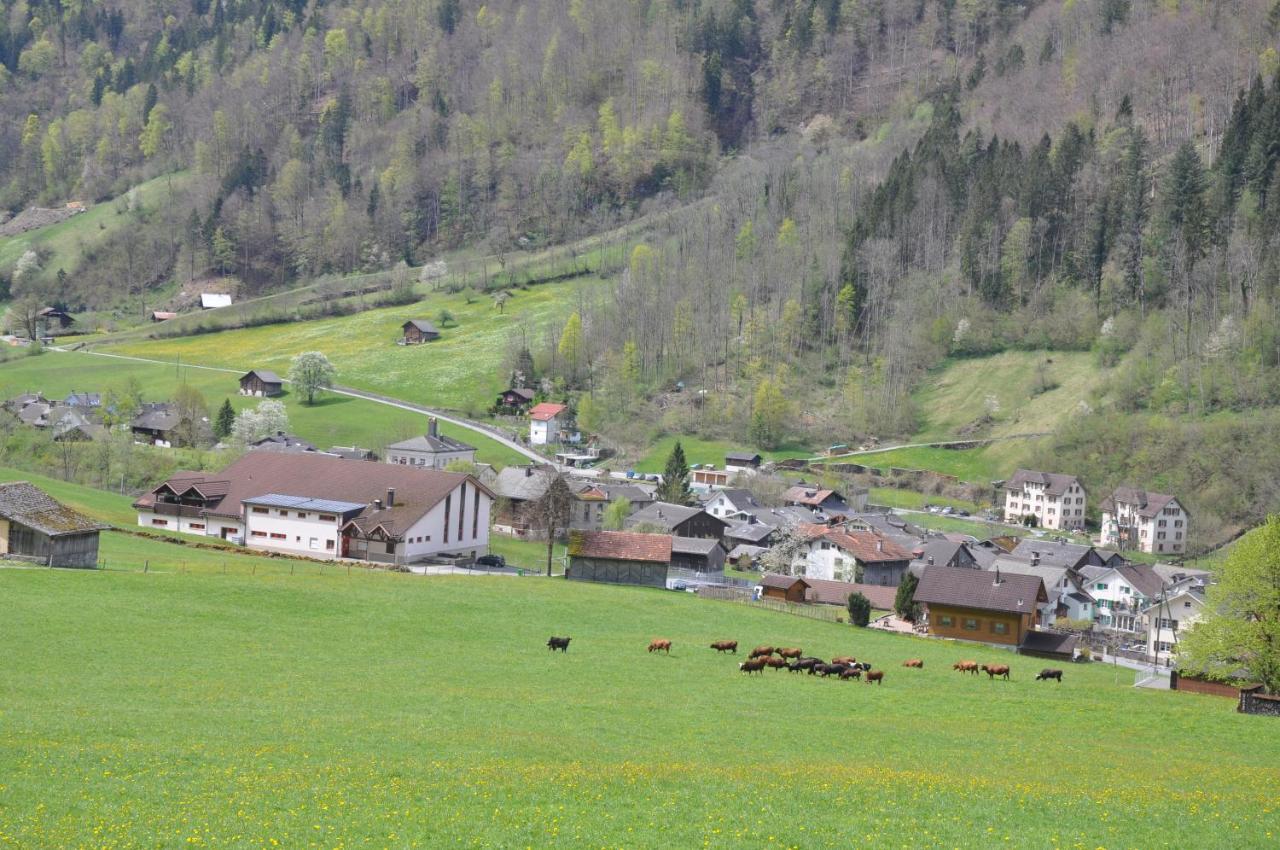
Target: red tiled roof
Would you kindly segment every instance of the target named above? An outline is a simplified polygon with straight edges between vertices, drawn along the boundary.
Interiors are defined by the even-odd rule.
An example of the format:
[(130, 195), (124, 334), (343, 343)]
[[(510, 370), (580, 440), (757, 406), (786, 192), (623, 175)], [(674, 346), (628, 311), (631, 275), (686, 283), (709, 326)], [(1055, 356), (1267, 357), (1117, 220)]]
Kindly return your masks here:
[(862, 531), (843, 531), (836, 529), (826, 530), (824, 537), (838, 547), (854, 556), (857, 560), (866, 563), (876, 563), (890, 561), (911, 560), (913, 554), (894, 542), (872, 532)]
[(610, 531), (572, 531), (567, 553), (572, 557), (593, 558), (610, 560), (670, 563), (673, 539), (668, 535)]
[(815, 507), (819, 506), (834, 494), (834, 490), (814, 488), (798, 485), (790, 488), (785, 492), (783, 498), (785, 502)]
[(530, 409), (530, 418), (536, 421), (548, 421), (554, 418), (567, 409), (566, 405), (548, 402), (544, 402), (536, 405)]

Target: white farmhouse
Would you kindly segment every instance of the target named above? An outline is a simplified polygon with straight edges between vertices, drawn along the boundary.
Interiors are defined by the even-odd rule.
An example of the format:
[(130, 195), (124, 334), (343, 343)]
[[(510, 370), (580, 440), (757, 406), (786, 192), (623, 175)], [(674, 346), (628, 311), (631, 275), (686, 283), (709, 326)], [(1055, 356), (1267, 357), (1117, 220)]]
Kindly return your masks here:
[(1007, 521), (1020, 522), (1031, 516), (1039, 527), (1054, 530), (1071, 530), (1084, 528), (1086, 493), (1076, 476), (1019, 469), (1005, 485), (1004, 515)]
[(1159, 664), (1168, 665), (1175, 652), (1179, 636), (1202, 618), (1205, 605), (1202, 585), (1186, 589), (1169, 599), (1149, 606), (1144, 611), (1147, 623), (1147, 657), (1154, 657)]
[(476, 450), (473, 446), (439, 433), (438, 420), (432, 416), (428, 423), (428, 429), (426, 434), (388, 445), (385, 451), (386, 463), (411, 466), (423, 469), (443, 470), (451, 463), (455, 461), (474, 463)]
[(343, 459), (318, 453), (249, 453), (219, 473), (178, 473), (133, 503), (143, 527), (219, 537), (262, 549), (321, 558), (346, 558), (405, 565), (444, 555), (471, 559), (487, 552), (493, 493), (470, 475)]
[(1124, 564), (1109, 568), (1091, 567), (1086, 570), (1085, 590), (1095, 601), (1095, 625), (1102, 630), (1134, 635), (1143, 631), (1146, 627), (1142, 617), (1143, 610), (1158, 598), (1164, 586), (1164, 580), (1147, 564)]
[(547, 445), (557, 441), (562, 427), (562, 419), (567, 409), (566, 405), (556, 403), (545, 402), (535, 405), (530, 411), (530, 432), (529, 441), (531, 445)]
[(1103, 545), (1152, 553), (1181, 554), (1186, 551), (1189, 515), (1174, 496), (1126, 487), (1118, 487), (1102, 504), (1101, 540)]

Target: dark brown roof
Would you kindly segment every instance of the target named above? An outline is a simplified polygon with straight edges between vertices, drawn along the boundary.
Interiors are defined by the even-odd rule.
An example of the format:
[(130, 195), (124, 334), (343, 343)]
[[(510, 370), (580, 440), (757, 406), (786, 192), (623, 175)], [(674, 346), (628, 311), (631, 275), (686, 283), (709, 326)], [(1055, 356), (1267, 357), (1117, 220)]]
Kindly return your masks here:
[(269, 384), (282, 384), (282, 380), (277, 374), (270, 370), (254, 369), (246, 373), (240, 380), (242, 383), (248, 378), (255, 375), (264, 383)]
[(818, 579), (806, 577), (805, 581), (810, 587), (805, 599), (812, 602), (842, 606), (846, 605), (849, 596), (854, 593), (860, 593), (869, 600), (873, 608), (883, 610), (893, 610), (897, 591), (896, 587), (883, 586)]
[(973, 569), (932, 566), (925, 569), (914, 596), (915, 602), (1012, 613), (1029, 613), (1035, 610), (1037, 602), (1047, 602), (1047, 595), (1040, 576), (1001, 573)]
[(898, 561), (910, 561), (913, 554), (896, 543), (873, 532), (859, 531), (843, 531), (836, 529), (826, 530), (822, 536), (864, 563), (876, 563)]
[(798, 583), (804, 585), (806, 589), (811, 586), (808, 579), (796, 576), (789, 576), (774, 574), (767, 574), (761, 578), (759, 584), (764, 587), (783, 589), (789, 589)]
[(1076, 476), (1056, 473), (1047, 473), (1022, 469), (1018, 469), (1010, 480), (1005, 484), (1005, 489), (1009, 490), (1022, 491), (1024, 483), (1034, 483), (1044, 485), (1046, 493), (1050, 495), (1062, 495), (1070, 485), (1080, 485)]
[(1116, 488), (1112, 495), (1104, 499), (1100, 506), (1103, 511), (1114, 512), (1117, 503), (1123, 503), (1136, 506), (1136, 513), (1145, 518), (1152, 518), (1156, 516), (1171, 502), (1175, 501), (1175, 496), (1122, 486)]
[(671, 562), (672, 538), (668, 535), (610, 531), (572, 531), (567, 552), (572, 557), (577, 557), (610, 560), (651, 562), (665, 564)]
[(50, 537), (99, 531), (109, 527), (57, 502), (38, 488), (27, 482), (20, 481), (0, 484), (0, 516), (38, 531)]
[(1058, 655), (1070, 658), (1074, 656), (1074, 651), (1079, 643), (1078, 635), (1049, 632), (1029, 631), (1024, 637), (1023, 641), (1019, 648), (1021, 652), (1050, 655)]

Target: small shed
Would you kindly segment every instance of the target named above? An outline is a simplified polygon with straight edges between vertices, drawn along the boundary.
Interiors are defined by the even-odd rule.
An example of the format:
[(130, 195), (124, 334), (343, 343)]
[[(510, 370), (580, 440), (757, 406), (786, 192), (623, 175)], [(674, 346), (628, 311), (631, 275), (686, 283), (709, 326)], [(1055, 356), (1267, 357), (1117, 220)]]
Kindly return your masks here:
[(439, 339), (440, 333), (431, 321), (423, 319), (412, 319), (405, 322), (402, 326), (402, 344), (411, 345)]
[(51, 334), (54, 329), (64, 330), (70, 327), (75, 321), (74, 317), (64, 310), (56, 307), (43, 307), (37, 313), (37, 319), (45, 329), (46, 333)]
[(739, 470), (758, 470), (763, 462), (762, 456), (758, 453), (742, 452), (730, 452), (725, 454), (725, 468), (730, 471)]
[(802, 577), (770, 574), (764, 576), (760, 582), (763, 597), (798, 603), (804, 603), (811, 586)]
[(93, 568), (97, 566), (100, 531), (108, 527), (60, 504), (29, 482), (0, 483), (0, 557), (25, 559), (51, 566)]
[(272, 397), (281, 395), (283, 391), (283, 383), (281, 378), (274, 372), (267, 370), (256, 369), (250, 371), (240, 378), (240, 394), (247, 396)]
[(568, 550), (570, 562), (565, 578), (573, 580), (648, 586), (658, 588), (666, 588), (668, 566), (672, 556), (672, 538), (668, 535), (605, 531), (572, 531), (570, 535)]

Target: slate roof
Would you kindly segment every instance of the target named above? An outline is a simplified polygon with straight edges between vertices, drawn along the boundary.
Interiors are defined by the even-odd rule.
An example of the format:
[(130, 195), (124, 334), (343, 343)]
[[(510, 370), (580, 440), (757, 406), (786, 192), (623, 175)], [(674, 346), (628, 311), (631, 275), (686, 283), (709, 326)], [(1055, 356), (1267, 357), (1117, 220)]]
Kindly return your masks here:
[[(630, 516), (627, 521), (629, 527), (644, 523), (662, 527), (668, 530), (672, 530), (694, 517), (705, 512), (701, 507), (687, 506), (659, 501), (655, 501)], [(708, 514), (707, 516), (724, 526), (728, 526), (724, 521)]]
[(688, 554), (705, 556), (711, 553), (719, 546), (719, 542), (711, 538), (692, 538), (674, 535), (671, 539), (671, 549), (672, 553)]
[(1100, 505), (1100, 510), (1111, 512), (1115, 512), (1117, 503), (1123, 503), (1137, 506), (1136, 511), (1139, 516), (1147, 519), (1154, 518), (1171, 502), (1175, 500), (1175, 496), (1122, 486), (1115, 489), (1112, 495), (1105, 498)]
[(535, 390), (528, 388), (510, 388), (502, 394), (512, 394), (517, 396), (526, 401), (532, 401), (536, 394)]
[(430, 334), (439, 334), (438, 330), (430, 320), (422, 319), (411, 319), (402, 324), (402, 328), (413, 326), (423, 333)]
[(1054, 473), (1048, 473), (1023, 469), (1018, 469), (1013, 476), (1005, 485), (1005, 489), (1021, 492), (1025, 483), (1043, 484), (1047, 495), (1062, 495), (1070, 486), (1079, 484), (1078, 478), (1073, 475)]
[(548, 466), (510, 466), (503, 469), (497, 475), (493, 488), (499, 496), (516, 501), (533, 501), (542, 497), (546, 492), (554, 476), (554, 470)]
[(567, 405), (547, 402), (543, 402), (536, 405), (530, 409), (529, 415), (532, 420), (539, 421), (548, 421), (556, 417), (567, 409)]
[(64, 403), (69, 406), (99, 407), (101, 404), (101, 393), (82, 393), (72, 392), (66, 398)]
[(55, 537), (103, 530), (109, 527), (57, 502), (37, 487), (25, 481), (0, 484), (0, 516), (38, 531), (50, 537)]
[(177, 412), (168, 405), (164, 404), (157, 404), (146, 408), (136, 415), (131, 422), (131, 427), (141, 429), (164, 432), (172, 430), (178, 426), (180, 418)]
[(1070, 658), (1074, 656), (1074, 651), (1079, 642), (1079, 635), (1050, 632), (1036, 631), (1028, 631), (1019, 647), (1019, 651), (1039, 654), (1054, 655), (1059, 655)]
[(734, 465), (740, 465), (744, 464), (755, 465), (759, 465), (762, 461), (761, 455), (755, 453), (741, 452), (728, 452), (725, 456), (726, 463)]
[(448, 436), (424, 434), (386, 446), (388, 451), (394, 449), (410, 451), (431, 452), (444, 452), (475, 451), (475, 447)]
[(1154, 598), (1158, 596), (1164, 587), (1164, 582), (1150, 565), (1142, 564), (1123, 564), (1115, 568), (1121, 577), (1136, 591), (1148, 598)]
[(724, 533), (725, 538), (753, 543), (757, 543), (766, 539), (776, 531), (775, 527), (759, 522), (754, 523), (748, 522), (736, 522), (730, 524)]
[(575, 557), (608, 560), (631, 561), (666, 564), (670, 562), (673, 540), (669, 535), (608, 531), (571, 531), (569, 540), (568, 555)]
[(996, 584), (993, 572), (934, 566), (926, 569), (920, 579), (914, 598), (915, 602), (1011, 613), (1029, 613), (1034, 611), (1039, 603), (1049, 601), (1042, 580), (1037, 576), (1001, 573), (1001, 582)]
[(944, 538), (940, 539), (935, 538), (925, 541), (923, 545), (916, 550), (916, 559), (928, 565), (947, 566), (961, 566), (952, 562), (958, 558), (962, 559), (967, 549), (962, 543), (955, 543)]
[(249, 448), (250, 451), (261, 451), (293, 453), (306, 452), (317, 452), (317, 446), (294, 435), (283, 432), (278, 432), (275, 434), (266, 436), (253, 443)]
[(282, 380), (274, 371), (259, 369), (254, 369), (246, 373), (240, 380), (242, 382), (251, 376), (256, 375), (263, 383), (272, 384), (283, 384)]
[(50, 422), (51, 428), (56, 440), (74, 431), (78, 430), (90, 439), (101, 439), (108, 436), (108, 431), (94, 415), (92, 410), (86, 413), (77, 408), (55, 408), (55, 414)]
[[(1054, 593), (1059, 589), (1055, 587), (1068, 573), (1068, 568), (1060, 565), (1042, 563), (1038, 565), (1033, 565), (1027, 560), (1011, 555), (1004, 555), (996, 558), (992, 566), (985, 569), (989, 574), (998, 569), (1002, 576), (1014, 574), (1039, 577), (1043, 582), (1047, 593)], [(1069, 582), (1068, 587), (1074, 587)]]
[(748, 490), (740, 488), (726, 488), (708, 493), (707, 503), (713, 500), (718, 496), (722, 497), (736, 510), (747, 513), (755, 513), (764, 507)]
[(768, 547), (758, 546), (744, 543), (734, 546), (727, 555), (727, 560), (735, 561), (744, 556), (752, 559), (765, 552), (769, 551)]
[(1088, 545), (1048, 539), (1023, 538), (1013, 550), (1011, 555), (1030, 559), (1038, 552), (1040, 563), (1060, 565), (1065, 567), (1074, 568), (1082, 564), (1089, 557), (1092, 547)]

